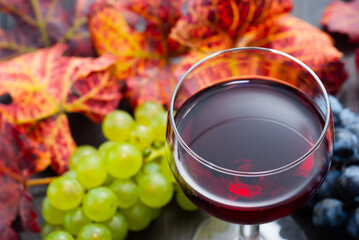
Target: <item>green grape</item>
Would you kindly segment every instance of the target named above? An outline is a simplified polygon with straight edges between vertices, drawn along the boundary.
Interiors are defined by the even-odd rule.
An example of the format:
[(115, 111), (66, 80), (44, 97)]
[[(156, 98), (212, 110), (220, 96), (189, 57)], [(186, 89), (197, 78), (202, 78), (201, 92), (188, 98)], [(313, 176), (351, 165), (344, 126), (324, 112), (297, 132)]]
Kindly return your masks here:
[(46, 240), (74, 240), (73, 236), (69, 233), (66, 231), (61, 230), (58, 230), (54, 231), (48, 235), (45, 239)]
[(88, 145), (81, 145), (83, 146), (79, 146), (70, 156), (68, 165), (70, 170), (75, 170), (80, 159), (85, 156), (89, 156), (97, 153), (97, 149), (92, 146)]
[(155, 172), (156, 173), (147, 174), (141, 178), (138, 184), (139, 192), (139, 197), (141, 201), (145, 204), (150, 207), (155, 208), (161, 207), (165, 205), (171, 200), (173, 193), (173, 186), (171, 182), (165, 178), (161, 173)]
[(189, 211), (193, 211), (198, 210), (198, 207), (189, 200), (186, 195), (185, 195), (181, 189), (177, 189), (176, 192), (176, 201), (179, 206), (183, 209)]
[(77, 235), (81, 228), (87, 224), (91, 224), (91, 220), (86, 216), (81, 207), (78, 207), (66, 213), (64, 219), (64, 228), (69, 232), (74, 235)]
[(155, 136), (155, 140), (157, 140), (161, 142), (164, 142), (166, 138), (167, 124), (167, 112), (163, 111), (161, 111), (151, 120), (150, 125), (153, 131)]
[(136, 182), (139, 182), (141, 178), (147, 174), (150, 174), (156, 172), (160, 172), (161, 168), (160, 164), (156, 162), (149, 162), (144, 164), (141, 171), (136, 174), (135, 178)]
[(63, 230), (63, 227), (60, 225), (53, 225), (49, 223), (46, 223), (42, 226), (41, 231), (41, 239), (45, 239), (49, 234), (57, 230)]
[(118, 205), (118, 201), (116, 195), (109, 188), (105, 187), (98, 187), (90, 190), (85, 196), (83, 202), (82, 208), (87, 217), (94, 221), (105, 221), (112, 217), (115, 213)]
[(76, 179), (76, 171), (74, 170), (70, 170), (66, 172), (61, 176), (66, 176)]
[(143, 171), (139, 171), (133, 178), (134, 179), (137, 184), (144, 175), (145, 175)]
[(117, 178), (128, 178), (135, 175), (140, 169), (142, 165), (142, 156), (140, 152), (133, 145), (129, 143), (115, 143), (107, 152), (105, 158), (105, 166), (109, 174)]
[(105, 157), (107, 150), (115, 144), (115, 142), (111, 141), (106, 141), (100, 145), (98, 149), (98, 151), (102, 157)]
[(117, 212), (112, 218), (105, 222), (103, 224), (110, 230), (112, 237), (113, 240), (122, 240), (126, 238), (128, 231), (128, 226), (127, 221), (125, 217), (122, 213)]
[(102, 129), (103, 133), (107, 139), (112, 140), (117, 142), (121, 142), (126, 140), (129, 138), (131, 130), (132, 130), (135, 124), (133, 117), (128, 113), (122, 110), (115, 110), (107, 114), (102, 123)]
[(128, 225), (129, 229), (132, 231), (140, 231), (144, 229), (150, 224), (152, 215), (152, 210), (139, 201), (136, 204), (128, 208), (122, 210), (126, 218)]
[(174, 183), (176, 182), (176, 181), (173, 174), (167, 161), (166, 157), (163, 157), (160, 162), (161, 169), (160, 171), (165, 178)]
[(46, 196), (42, 202), (42, 206), (41, 210), (43, 218), (49, 223), (52, 224), (62, 224), (64, 220), (64, 218), (66, 211), (63, 211), (56, 208), (51, 205), (47, 197)]
[(151, 208), (151, 220), (154, 220), (158, 218), (162, 212), (162, 209), (160, 208)]
[(95, 155), (87, 156), (85, 157), (80, 160), (77, 166), (76, 171), (77, 180), (86, 188), (90, 188), (102, 185), (105, 181), (107, 176), (107, 172), (105, 167), (103, 161), (102, 157), (98, 154), (93, 154)]
[(164, 107), (160, 104), (156, 102), (148, 101), (136, 107), (134, 114), (135, 118), (138, 123), (146, 125), (150, 125), (152, 119), (159, 113), (165, 111)]
[(111, 240), (112, 238), (110, 230), (102, 224), (94, 223), (92, 224), (88, 224), (83, 227), (79, 232), (77, 238), (77, 240)]
[(111, 185), (112, 183), (116, 178), (115, 178), (110, 175), (108, 173), (106, 179), (102, 185), (107, 186)]
[(118, 201), (118, 206), (121, 208), (127, 208), (133, 205), (137, 202), (138, 198), (138, 188), (136, 184), (136, 183), (129, 179), (117, 179), (108, 187), (116, 194)]
[(61, 176), (56, 179), (50, 183), (47, 189), (47, 196), (49, 200), (51, 205), (58, 209), (63, 210), (69, 210), (79, 206), (82, 200), (84, 194), (84, 190), (80, 183), (75, 179), (68, 176)]
[(131, 131), (130, 138), (130, 142), (134, 145), (140, 149), (143, 149), (150, 146), (153, 141), (155, 137), (151, 127), (140, 124), (139, 124)]
[(160, 172), (161, 168), (160, 164), (156, 162), (150, 162), (145, 164), (144, 163), (143, 170), (145, 174), (148, 174), (154, 173), (156, 172)]

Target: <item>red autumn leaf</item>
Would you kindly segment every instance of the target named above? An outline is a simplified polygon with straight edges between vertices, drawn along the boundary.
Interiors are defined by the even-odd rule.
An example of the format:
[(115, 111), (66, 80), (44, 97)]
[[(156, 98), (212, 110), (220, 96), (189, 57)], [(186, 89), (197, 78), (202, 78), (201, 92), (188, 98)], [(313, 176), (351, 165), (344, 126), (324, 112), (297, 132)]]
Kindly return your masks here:
[[(126, 4), (119, 5), (99, 4), (92, 8), (89, 19), (89, 27), (96, 50), (100, 54), (110, 53), (116, 56), (115, 73), (117, 77), (125, 80), (127, 88), (126, 95), (135, 104), (148, 100), (155, 100), (167, 104), (174, 86), (186, 70), (197, 61), (212, 52), (238, 46), (255, 46), (272, 47), (293, 55), (308, 64), (322, 79), (331, 92), (337, 91), (346, 77), (346, 73), (340, 60), (341, 53), (336, 50), (330, 38), (319, 30), (294, 17), (284, 14), (291, 9), (291, 0), (283, 0), (231, 1), (227, 0), (218, 1), (210, 0), (190, 0), (181, 6), (181, 15), (178, 19), (178, 10), (179, 4), (174, 4), (170, 1), (149, 1), (133, 0)], [(175, 53), (161, 52), (159, 46), (166, 46), (162, 49), (170, 49), (173, 42), (178, 46)], [(172, 17), (162, 14), (161, 7), (166, 6), (167, 10)], [(141, 22), (141, 18), (144, 23), (144, 29), (139, 30), (137, 24)], [(319, 44), (320, 48), (316, 49)]]
[[(114, 75), (121, 79), (133, 75), (137, 72), (142, 72), (146, 67), (148, 61), (152, 59), (159, 59), (161, 58), (160, 54), (154, 54), (149, 51), (144, 51), (148, 49), (145, 37), (131, 28), (131, 26), (127, 24), (126, 18), (128, 11), (126, 11), (118, 5), (94, 4), (91, 8), (89, 26), (92, 37), (97, 53), (101, 55), (108, 53), (115, 55), (117, 59), (114, 70)], [(131, 15), (132, 18), (138, 18), (138, 16)], [(138, 67), (134, 68), (135, 64)]]
[(1, 156), (0, 167), (0, 231), (2, 238), (0, 239), (9, 240), (18, 239), (16, 232), (12, 228), (12, 224), (18, 216), (20, 218), (23, 229), (37, 232), (40, 230), (36, 221), (36, 213), (32, 207), (32, 197), (26, 192), (25, 185), (25, 181), (29, 179), (32, 174), (37, 171), (37, 163), (40, 162), (49, 161), (50, 155), (46, 148), (36, 142), (29, 139), (23, 131), (3, 118), (0, 121), (0, 154)]
[(117, 82), (113, 79), (108, 70), (115, 60), (112, 56), (106, 55), (96, 59), (91, 58), (69, 57), (62, 56), (66, 48), (66, 45), (57, 45), (51, 48), (40, 50), (34, 53), (26, 54), (0, 64), (0, 95), (7, 93), (11, 95), (12, 99), (11, 104), (5, 105), (0, 105), (0, 111), (11, 121), (17, 123), (25, 123), (32, 122), (46, 118), (60, 112), (81, 112), (88, 116), (94, 121), (99, 122), (109, 110), (119, 103), (119, 94)]
[[(154, 100), (162, 102), (170, 95), (172, 87), (174, 87), (177, 81), (172, 77), (171, 53), (167, 51), (168, 55), (163, 54), (163, 49), (167, 49), (171, 43), (168, 40), (168, 33), (164, 32), (161, 36), (162, 40), (159, 45), (159, 39), (157, 35), (152, 38), (145, 33), (137, 32), (128, 22), (126, 18), (130, 13), (123, 6), (115, 5), (97, 4), (92, 7), (89, 24), (94, 43), (99, 54), (110, 53), (117, 57), (117, 61), (115, 65), (115, 75), (119, 78), (128, 78), (129, 83), (128, 88), (131, 89), (134, 82), (135, 91), (131, 90), (127, 91), (127, 97), (137, 103), (136, 100), (142, 102), (146, 100)], [(152, 78), (158, 79), (158, 83), (153, 84)], [(135, 14), (132, 12), (131, 16), (133, 21)], [(136, 18), (142, 18), (138, 14)], [(162, 48), (158, 46), (167, 46)], [(169, 83), (171, 87), (168, 87)]]
[(329, 4), (326, 8), (322, 15), (321, 24), (327, 28), (329, 32), (334, 32), (343, 34), (347, 34), (349, 36), (349, 40), (354, 43), (359, 43), (359, 0), (354, 0), (349, 2), (335, 1)]
[(88, 33), (86, 13), (89, 7), (96, 0), (57, 1), (59, 0), (38, 0), (34, 1), (12, 0), (0, 0), (0, 9), (11, 16), (9, 23), (6, 29), (0, 29), (0, 58), (9, 58), (24, 53), (33, 51), (39, 48), (48, 47), (53, 44), (58, 43), (68, 43), (69, 48), (67, 53), (73, 55), (90, 56), (94, 55), (93, 47)]
[[(224, 48), (236, 47), (244, 47), (251, 46), (273, 48), (289, 54), (301, 60), (316, 72), (331, 93), (337, 92), (347, 76), (344, 66), (340, 59), (342, 55), (334, 46), (333, 42), (328, 35), (311, 25), (303, 21), (288, 14), (283, 14), (276, 17), (267, 17), (266, 21), (259, 22), (250, 25), (243, 31), (237, 31), (237, 35), (231, 38), (228, 33), (228, 29), (222, 26), (220, 22), (213, 22), (211, 27), (217, 31), (209, 37), (215, 37), (219, 43), (224, 39), (235, 39), (235, 42), (228, 41), (229, 45), (225, 45)], [(202, 32), (198, 30), (204, 27), (208, 21), (202, 18), (197, 23), (196, 27), (191, 19), (199, 15), (195, 12), (190, 12), (179, 20), (172, 32), (171, 37), (189, 46), (195, 44), (195, 47), (203, 50), (209, 49), (218, 50), (224, 47), (219, 44), (213, 45), (211, 41), (202, 40), (207, 35), (197, 35)], [(207, 14), (211, 16), (216, 13), (216, 7), (212, 7)], [(287, 11), (286, 5), (284, 3), (282, 11)], [(265, 2), (275, 4), (275, 1), (267, 1)], [(192, 27), (188, 28), (183, 27), (191, 24)], [(264, 15), (271, 10), (264, 11)], [(199, 16), (206, 16), (206, 14), (202, 14)], [(200, 41), (195, 39), (201, 39)]]
[[(188, 52), (185, 45), (181, 44), (168, 36), (178, 22), (180, 10), (192, 10), (192, 4), (184, 5), (182, 1), (147, 1), (133, 0), (126, 4), (118, 5), (102, 4), (98, 4), (93, 7), (90, 14), (89, 28), (98, 54), (111, 53), (117, 57), (115, 75), (126, 80), (127, 87), (126, 96), (130, 98), (133, 103), (137, 104), (147, 100), (155, 100), (167, 104), (172, 91), (180, 76), (175, 73), (182, 73), (184, 68), (181, 57), (187, 54), (204, 57), (201, 53)], [(285, 1), (286, 4), (278, 5), (284, 1), (277, 0), (267, 4), (263, 0), (258, 3), (252, 3), (246, 7), (251, 10), (247, 17), (255, 24), (267, 18), (288, 10), (290, 7), (290, 1)], [(240, 1), (236, 2), (228, 1), (221, 1), (218, 7), (222, 9), (221, 14), (230, 14), (230, 9), (226, 10), (229, 5), (237, 10), (242, 6)], [(232, 31), (239, 31), (240, 25), (248, 20), (245, 16), (244, 18), (235, 19), (235, 23), (228, 23), (229, 17), (223, 24), (229, 26), (232, 37)], [(144, 19), (145, 23), (145, 29), (139, 32), (132, 22), (139, 23), (134, 19), (137, 13), (137, 18)], [(184, 63), (187, 67), (192, 64), (200, 58), (195, 57), (186, 58)], [(269, 9), (263, 16), (258, 13), (263, 9)], [(199, 7), (212, 4), (206, 3), (202, 4), (198, 3)], [(258, 7), (258, 11), (251, 12), (254, 7)], [(208, 25), (203, 24), (203, 29), (208, 28)], [(223, 16), (219, 15), (215, 18), (219, 19)], [(185, 27), (190, 28), (191, 24)], [(189, 63), (189, 59), (194, 62)], [(181, 71), (176, 70), (178, 67)]]
[(344, 68), (344, 64), (340, 60), (342, 53), (340, 52), (334, 47), (333, 42), (329, 35), (309, 24), (289, 14), (285, 14), (271, 21), (269, 21), (246, 33), (239, 41), (237, 46), (253, 46), (271, 48), (276, 49), (289, 54), (295, 57), (303, 62), (311, 68), (315, 72), (325, 85), (327, 89), (330, 93), (336, 93), (344, 81), (347, 77), (347, 73)]
[(190, 0), (188, 3), (187, 11), (185, 12), (172, 30), (171, 36), (176, 40), (182, 44), (194, 48), (200, 48), (206, 50), (221, 49), (233, 47), (238, 38), (250, 29), (277, 16), (291, 10), (292, 4), (291, 0), (267, 0), (245, 1), (238, 0), (232, 1), (227, 0), (223, 1), (205, 0)]
[[(147, 100), (160, 102), (163, 103), (167, 103), (167, 100), (171, 97), (172, 91), (176, 86), (178, 79), (173, 74), (175, 66), (171, 64), (166, 64), (162, 67), (156, 66), (142, 74), (138, 74), (134, 76), (127, 78), (127, 97), (131, 100), (133, 105), (137, 105), (142, 103)], [(154, 78), (157, 82), (153, 83)]]
[(144, 36), (147, 37), (153, 47), (155, 51), (162, 55), (169, 56), (176, 56), (181, 54), (187, 50), (184, 46), (179, 45), (179, 43), (168, 37), (169, 34), (172, 28), (181, 15), (181, 11), (183, 6), (186, 2), (186, 0), (167, 1), (159, 0), (151, 0), (147, 1), (139, 0), (130, 0), (122, 2), (121, 6), (140, 16), (145, 20), (145, 24), (143, 21), (136, 21), (137, 25), (130, 24), (134, 29), (136, 26), (140, 26), (136, 28), (143, 28), (140, 33)]
[(32, 139), (47, 146), (51, 151), (52, 166), (58, 173), (62, 173), (67, 165), (67, 159), (74, 149), (75, 145), (70, 132), (66, 116), (61, 114), (65, 112), (81, 112), (96, 122), (100, 122), (106, 114), (117, 107), (121, 97), (118, 83), (110, 73), (109, 68), (116, 60), (108, 54), (96, 59), (91, 58), (69, 57), (62, 56), (67, 45), (55, 45), (54, 47), (37, 51), (33, 53), (29, 53), (0, 64), (0, 95), (9, 94), (13, 101), (6, 105), (0, 104), (0, 112), (10, 121), (23, 127)]
[(51, 154), (51, 165), (52, 169), (59, 173), (63, 173), (67, 168), (68, 159), (72, 152), (75, 150), (76, 146), (75, 142), (72, 137), (69, 125), (68, 120), (65, 114), (60, 114), (49, 117), (41, 121), (36, 122), (33, 124), (25, 124), (20, 126), (26, 133), (28, 137), (41, 144), (47, 148)]

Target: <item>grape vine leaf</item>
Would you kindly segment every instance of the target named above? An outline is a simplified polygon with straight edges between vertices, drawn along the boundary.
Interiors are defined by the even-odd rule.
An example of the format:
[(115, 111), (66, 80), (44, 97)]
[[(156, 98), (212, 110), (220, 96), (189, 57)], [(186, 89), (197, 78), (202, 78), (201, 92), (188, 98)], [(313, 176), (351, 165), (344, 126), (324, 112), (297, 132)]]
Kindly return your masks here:
[[(342, 55), (334, 46), (329, 36), (312, 26), (288, 14), (292, 6), (291, 0), (226, 1), (190, 0), (180, 4), (176, 1), (151, 1), (131, 0), (128, 4), (96, 4), (91, 8), (89, 18), (89, 27), (95, 48), (99, 54), (109, 53), (116, 56), (115, 75), (126, 82), (126, 95), (134, 105), (147, 100), (156, 100), (168, 105), (173, 88), (186, 70), (197, 61), (207, 55), (216, 51), (233, 47), (254, 46), (271, 47), (291, 54), (308, 64), (319, 76), (331, 93), (335, 93), (344, 81), (347, 75), (340, 59)], [(167, 9), (168, 14), (164, 15), (160, 9)], [(178, 18), (177, 8), (182, 9)], [(159, 51), (164, 49), (172, 51)], [(152, 38), (151, 32), (155, 33)]]
[(0, 167), (0, 229), (1, 239), (8, 240), (13, 240), (18, 239), (17, 233), (12, 228), (12, 224), (16, 218), (20, 218), (22, 229), (38, 232), (40, 230), (36, 221), (36, 213), (32, 207), (32, 197), (26, 192), (25, 185), (25, 181), (29, 179), (32, 174), (38, 170), (38, 162), (49, 162), (50, 158), (50, 154), (45, 147), (27, 137), (26, 133), (16, 126), (0, 116), (0, 154), (1, 156)]
[(359, 43), (359, 0), (355, 0), (347, 2), (339, 1), (334, 1), (329, 4), (324, 11), (322, 16), (321, 23), (323, 25), (327, 28), (329, 32), (334, 32), (348, 35), (350, 41), (354, 43)]
[(6, 13), (7, 24), (6, 28), (0, 28), (0, 59), (10, 58), (28, 52), (32, 52), (39, 48), (48, 47), (56, 43), (67, 43), (69, 47), (67, 54), (71, 55), (90, 56), (94, 56), (94, 49), (88, 31), (86, 15), (90, 5), (96, 0), (76, 0), (72, 1), (44, 0), (34, 0), (30, 1), (16, 0), (0, 0), (0, 10)]
[[(132, 77), (133, 81), (136, 85), (133, 90), (131, 86), (127, 86), (126, 96), (132, 101), (137, 104), (146, 100), (153, 100), (161, 102), (169, 96), (171, 88), (174, 87), (177, 81), (172, 75), (173, 65), (169, 62), (173, 60), (173, 51), (166, 51), (172, 47), (175, 48), (176, 44), (170, 41), (168, 37), (169, 31), (160, 32), (163, 30), (159, 27), (160, 36), (156, 34), (151, 38), (151, 34), (147, 34), (147, 25), (143, 27), (143, 31), (137, 31), (135, 26), (132, 25), (133, 22), (144, 24), (139, 20), (131, 22), (135, 18), (145, 21), (143, 17), (132, 12), (125, 6), (118, 4), (96, 4), (91, 7), (90, 15), (89, 26), (93, 41), (99, 54), (111, 53), (117, 57), (114, 74), (121, 79), (126, 79)], [(148, 1), (151, 3), (164, 4), (166, 9), (167, 14), (174, 13), (173, 19), (177, 19), (177, 13), (168, 8), (174, 7), (178, 7), (176, 1)], [(175, 55), (179, 55), (188, 50), (182, 46), (178, 48)], [(159, 19), (159, 11), (153, 18), (154, 19)], [(166, 25), (167, 24), (160, 24), (160, 20), (157, 20), (158, 26)], [(174, 21), (166, 23), (173, 27)], [(163, 9), (158, 6), (152, 9)], [(151, 80), (155, 77), (157, 82)], [(173, 18), (168, 16), (167, 18)]]
[(57, 115), (51, 116), (43, 120), (35, 122), (35, 123), (19, 125), (19, 126), (27, 135), (31, 139), (41, 144), (47, 148), (51, 155), (51, 168), (55, 170), (56, 172), (61, 173), (65, 172), (67, 169), (68, 158), (76, 148), (76, 144), (72, 137), (70, 128), (68, 120), (65, 114), (62, 113)]
[[(337, 92), (344, 81), (347, 77), (347, 73), (344, 68), (344, 64), (340, 60), (342, 54), (335, 48), (332, 40), (329, 35), (309, 24), (287, 13), (284, 13), (279, 16), (273, 17), (267, 17), (265, 21), (250, 26), (243, 32), (239, 32), (233, 38), (237, 40), (227, 47), (263, 47), (276, 49), (289, 54), (297, 58), (302, 61), (312, 69), (319, 77), (323, 81), (329, 92), (333, 93)], [(189, 13), (180, 19), (175, 27), (172, 31), (171, 37), (186, 45), (193, 44), (197, 44), (194, 47), (202, 49), (212, 49), (212, 44), (205, 41), (197, 41), (194, 39), (206, 39), (207, 35), (198, 35), (198, 29), (192, 26), (194, 24), (192, 15), (198, 16), (194, 13)], [(229, 36), (228, 31), (222, 27), (219, 23), (214, 23), (213, 29), (220, 29), (214, 35), (219, 39), (232, 39), (233, 37)], [(212, 7), (207, 15), (212, 15), (217, 11), (215, 7)], [(206, 19), (202, 19), (202, 25), (206, 25)], [(283, 12), (289, 9), (284, 7)], [(187, 25), (193, 27), (185, 28)]]
[(219, 1), (190, 0), (187, 7), (171, 32), (171, 37), (182, 44), (195, 49), (199, 48), (202, 50), (221, 50), (235, 46), (237, 41), (250, 29), (255, 27), (291, 10), (293, 3), (289, 0), (268, 0), (246, 1)]
[[(186, 0), (167, 1), (157, 0), (144, 1), (142, 0), (129, 0), (121, 3), (122, 9), (128, 10), (126, 19), (130, 26), (138, 29), (141, 33), (141, 35), (145, 36), (150, 45), (153, 49), (154, 52), (164, 56), (174, 57), (183, 54), (187, 49), (176, 41), (168, 37), (172, 28), (181, 15), (182, 8), (186, 2)], [(129, 16), (132, 12), (132, 24), (129, 17)], [(133, 20), (137, 17), (136, 21)]]
[(300, 60), (308, 66), (315, 72), (325, 85), (326, 89), (331, 93), (336, 93), (347, 77), (347, 73), (344, 68), (344, 64), (340, 60), (343, 54), (335, 48), (333, 41), (329, 35), (304, 21), (289, 14), (283, 14), (283, 15), (270, 21), (268, 21), (254, 30), (247, 32), (237, 44), (237, 46), (256, 46), (276, 49), (289, 54)]
[(110, 111), (116, 108), (121, 98), (120, 85), (110, 73), (109, 69), (116, 59), (108, 54), (97, 58), (67, 57), (62, 55), (68, 46), (62, 44), (58, 44), (50, 48), (38, 50), (32, 53), (28, 53), (0, 64), (0, 95), (9, 94), (13, 101), (9, 104), (0, 104), (0, 112), (9, 121), (18, 125), (28, 133), (31, 138), (51, 149), (52, 168), (60, 174), (66, 169), (68, 157), (75, 148), (75, 144), (72, 138), (65, 112), (77, 112), (82, 113), (97, 123)]

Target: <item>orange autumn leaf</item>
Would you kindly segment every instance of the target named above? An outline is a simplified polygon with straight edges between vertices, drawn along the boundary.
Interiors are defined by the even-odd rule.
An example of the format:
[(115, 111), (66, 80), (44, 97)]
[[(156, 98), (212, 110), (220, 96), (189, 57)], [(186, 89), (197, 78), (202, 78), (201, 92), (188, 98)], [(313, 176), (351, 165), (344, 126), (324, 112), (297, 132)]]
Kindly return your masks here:
[[(168, 7), (168, 12), (174, 14), (172, 18), (162, 14), (157, 0), (149, 1), (133, 0), (128, 4), (98, 4), (91, 11), (89, 22), (90, 31), (96, 49), (99, 54), (109, 53), (115, 55), (117, 59), (114, 72), (118, 78), (124, 79), (127, 87), (125, 93), (134, 105), (147, 100), (157, 100), (167, 105), (172, 91), (177, 82), (187, 69), (200, 59), (212, 52), (238, 46), (255, 46), (272, 47), (294, 55), (304, 61), (314, 69), (332, 93), (337, 91), (346, 77), (346, 73), (340, 60), (341, 53), (336, 50), (330, 38), (314, 27), (286, 14), (291, 8), (291, 0), (261, 0), (251, 1), (229, 0), (191, 0), (181, 5), (181, 15), (178, 19), (176, 8), (179, 4), (172, 1), (160, 1), (162, 5)], [(170, 49), (174, 42), (177, 47), (171, 52), (162, 51), (158, 49)], [(300, 43), (305, 49), (297, 49), (295, 45)], [(137, 3), (129, 8), (130, 3)], [(316, 49), (319, 43), (321, 49)], [(145, 13), (147, 9), (150, 14)], [(161, 33), (159, 38), (157, 33)]]
[(323, 25), (327, 28), (329, 32), (334, 32), (348, 35), (350, 41), (355, 43), (359, 43), (359, 0), (352, 0), (354, 1), (346, 2), (338, 1), (334, 1), (328, 5), (324, 11), (322, 16), (321, 23)]
[(112, 109), (119, 102), (119, 94), (116, 81), (111, 76), (107, 70), (114, 62), (114, 58), (108, 55), (103, 56), (97, 59), (74, 57), (64, 57), (62, 55), (66, 49), (66, 45), (55, 45), (54, 47), (23, 55), (0, 64), (0, 95), (6, 94), (10, 94), (12, 101), (10, 105), (4, 105), (0, 104), (0, 112), (8, 119), (16, 124), (32, 122), (46, 118), (59, 112), (82, 112), (90, 117), (97, 122), (104, 117), (107, 109)]
[(108, 53), (116, 56), (117, 60), (115, 64), (114, 73), (115, 76), (120, 79), (133, 75), (138, 72), (142, 72), (152, 62), (160, 61), (162, 55), (153, 53), (148, 48), (145, 36), (139, 33), (129, 26), (125, 18), (127, 12), (122, 7), (118, 5), (94, 4), (91, 9), (90, 16), (89, 26), (94, 44), (97, 52), (101, 55)]
[(190, 0), (185, 12), (172, 30), (171, 37), (183, 44), (195, 49), (199, 48), (203, 50), (218, 50), (233, 47), (238, 38), (251, 28), (267, 21), (283, 13), (290, 11), (292, 4), (291, 0), (263, 0), (247, 1), (237, 0), (231, 1), (227, 0), (223, 1), (207, 0)]
[[(173, 58), (162, 67), (155, 66), (143, 73), (130, 77), (126, 78), (126, 95), (131, 101), (134, 106), (142, 103), (145, 101), (158, 101), (168, 106), (173, 90), (180, 79), (192, 65), (207, 56), (205, 53), (197, 51), (190, 51), (179, 58)], [(201, 86), (205, 86), (208, 80), (209, 82), (208, 76), (203, 77), (205, 78), (198, 79), (198, 84)]]
[(242, 36), (237, 44), (238, 47), (253, 46), (271, 48), (290, 54), (300, 60), (311, 68), (323, 82), (329, 92), (333, 93), (337, 92), (347, 76), (347, 73), (344, 68), (344, 64), (340, 60), (343, 54), (335, 48), (332, 40), (329, 35), (302, 20), (299, 19), (289, 14), (285, 14), (271, 21), (269, 21), (253, 29)]
[[(168, 103), (172, 91), (178, 80), (181, 75), (176, 73), (184, 73), (175, 69), (184, 69), (184, 65), (189, 66), (199, 59), (198, 57), (187, 58), (183, 65), (181, 56), (188, 54), (188, 49), (183, 45), (169, 37), (170, 31), (172, 30), (180, 16), (180, 10), (186, 7), (182, 1), (148, 1), (132, 0), (127, 3), (117, 4), (97, 4), (92, 7), (90, 14), (89, 26), (93, 41), (97, 51), (100, 54), (109, 53), (114, 55), (118, 58), (115, 67), (115, 75), (119, 78), (126, 80), (127, 88), (126, 95), (134, 105), (147, 100), (155, 100), (164, 103)], [(145, 19), (145, 28), (141, 31), (137, 30), (137, 23), (142, 21), (136, 20), (136, 15), (138, 19)], [(193, 56), (198, 56), (203, 57), (203, 54), (193, 54)], [(226, 5), (229, 1), (221, 1)], [(276, 3), (271, 6), (276, 9)]]
[(66, 49), (67, 45), (56, 45), (51, 48), (39, 50), (33, 53), (29, 53), (0, 64), (0, 95), (9, 94), (12, 100), (10, 104), (0, 104), (0, 112), (8, 121), (22, 126), (32, 139), (46, 146), (51, 153), (52, 167), (60, 174), (66, 169), (67, 161), (75, 146), (64, 112), (81, 112), (97, 123), (110, 111), (116, 108), (120, 100), (119, 84), (110, 73), (109, 68), (116, 61), (112, 56), (105, 55), (96, 59), (91, 58), (67, 57), (62, 55)]
[(135, 106), (144, 102), (145, 101), (154, 101), (166, 104), (170, 97), (178, 81), (178, 78), (173, 74), (175, 67), (173, 64), (168, 63), (161, 66), (157, 66), (147, 71), (142, 74), (137, 74), (133, 76), (126, 79), (127, 87), (127, 93), (126, 97), (130, 99), (132, 104)]
[[(344, 65), (340, 60), (342, 54), (335, 48), (332, 40), (327, 34), (305, 22), (288, 14), (281, 14), (256, 24), (249, 25), (245, 31), (238, 31), (234, 37), (235, 41), (225, 47), (227, 48), (236, 47), (263, 47), (276, 49), (289, 54), (299, 59), (309, 66), (319, 77), (323, 81), (329, 92), (333, 93), (337, 92), (347, 76)], [(189, 46), (196, 42), (196, 47), (204, 51), (211, 49), (220, 50), (209, 43), (196, 40), (199, 37), (194, 35), (198, 33), (198, 27), (185, 28), (181, 25), (190, 25), (190, 19), (199, 15), (195, 13), (189, 13), (181, 18), (173, 30), (171, 36), (175, 39)], [(220, 34), (214, 35), (221, 39), (228, 39), (227, 29), (223, 28), (219, 23), (215, 23), (215, 27)], [(207, 15), (212, 15), (217, 11), (214, 6)], [(202, 25), (198, 23), (202, 28), (207, 24), (206, 20), (202, 18)], [(181, 23), (182, 19), (187, 23)]]
[[(120, 79), (126, 79), (127, 87), (126, 96), (131, 99), (133, 104), (137, 104), (147, 100), (154, 100), (165, 103), (169, 97), (173, 88), (177, 84), (177, 79), (172, 75), (174, 65), (171, 62), (174, 57), (172, 51), (167, 50), (177, 45), (168, 39), (169, 31), (164, 31), (160, 35), (156, 34), (152, 37), (144, 32), (138, 32), (130, 23), (136, 17), (142, 19), (137, 13), (131, 12), (124, 6), (117, 4), (113, 5), (105, 4), (98, 4), (93, 6), (90, 15), (89, 25), (95, 47), (99, 54), (111, 53), (117, 58), (114, 71), (115, 76)], [(178, 47), (178, 51), (175, 55), (187, 51), (187, 47)], [(155, 83), (152, 79), (156, 79)]]
[(168, 37), (173, 25), (175, 24), (180, 17), (183, 5), (186, 3), (186, 0), (167, 1), (159, 0), (150, 0), (146, 1), (140, 0), (129, 0), (121, 2), (121, 6), (126, 9), (127, 9), (136, 14), (146, 21), (144, 25), (142, 22), (135, 21), (138, 23), (134, 25), (130, 23), (133, 27), (140, 25), (141, 29), (141, 34), (147, 37), (153, 47), (154, 51), (162, 55), (169, 56), (176, 56), (181, 54), (185, 52), (186, 48), (178, 43), (178, 42)]
[(20, 128), (22, 128), (29, 138), (41, 144), (47, 148), (50, 154), (49, 161), (51, 158), (51, 168), (55, 170), (59, 173), (64, 172), (67, 168), (68, 159), (71, 154), (76, 148), (75, 142), (72, 137), (71, 132), (69, 125), (68, 119), (64, 113), (60, 114), (49, 117), (41, 121), (38, 121), (33, 124), (28, 124), (20, 125)]

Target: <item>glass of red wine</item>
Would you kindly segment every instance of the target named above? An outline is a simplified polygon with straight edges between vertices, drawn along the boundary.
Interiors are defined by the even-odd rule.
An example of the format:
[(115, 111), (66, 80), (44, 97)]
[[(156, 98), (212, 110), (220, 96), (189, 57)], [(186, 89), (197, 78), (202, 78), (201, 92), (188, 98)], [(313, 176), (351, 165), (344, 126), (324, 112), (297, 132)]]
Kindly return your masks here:
[(289, 215), (309, 201), (321, 185), (330, 167), (333, 141), (333, 122), (327, 93), (324, 86), (314, 72), (304, 64), (290, 55), (271, 49), (250, 47), (230, 49), (215, 53), (198, 62), (187, 71), (174, 90), (171, 100), (168, 119), (167, 144), (169, 150), (169, 163), (178, 184), (190, 200), (205, 212), (214, 217), (202, 223), (193, 236), (194, 239), (239, 239), (243, 240), (272, 239), (307, 239)]

